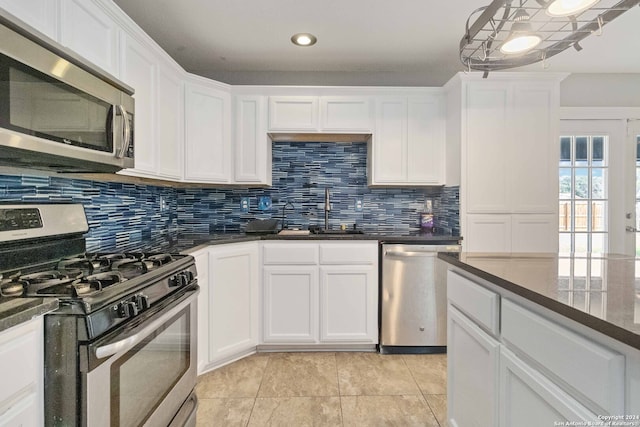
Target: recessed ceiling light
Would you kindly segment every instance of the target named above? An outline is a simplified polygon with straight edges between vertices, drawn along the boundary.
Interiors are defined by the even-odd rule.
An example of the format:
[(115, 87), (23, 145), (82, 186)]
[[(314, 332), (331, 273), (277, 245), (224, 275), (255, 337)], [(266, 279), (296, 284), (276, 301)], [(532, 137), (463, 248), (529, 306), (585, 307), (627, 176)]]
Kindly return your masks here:
[(317, 38), (313, 35), (309, 33), (300, 33), (293, 35), (291, 38), (292, 43), (298, 46), (306, 47), (314, 45), (317, 41)]

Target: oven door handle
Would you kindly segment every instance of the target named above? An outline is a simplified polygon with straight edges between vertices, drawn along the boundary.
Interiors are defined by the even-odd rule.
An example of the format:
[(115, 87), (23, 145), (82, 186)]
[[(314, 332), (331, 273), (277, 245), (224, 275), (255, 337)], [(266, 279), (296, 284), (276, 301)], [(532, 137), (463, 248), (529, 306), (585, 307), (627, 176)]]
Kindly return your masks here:
[(198, 291), (190, 291), (186, 296), (181, 298), (153, 316), (157, 318), (149, 323), (143, 322), (140, 326), (125, 332), (118, 337), (122, 337), (114, 342), (99, 346), (95, 350), (95, 355), (97, 359), (103, 359), (123, 351), (128, 351), (140, 343), (154, 331), (160, 327), (166, 322), (193, 302), (193, 300), (197, 297)]

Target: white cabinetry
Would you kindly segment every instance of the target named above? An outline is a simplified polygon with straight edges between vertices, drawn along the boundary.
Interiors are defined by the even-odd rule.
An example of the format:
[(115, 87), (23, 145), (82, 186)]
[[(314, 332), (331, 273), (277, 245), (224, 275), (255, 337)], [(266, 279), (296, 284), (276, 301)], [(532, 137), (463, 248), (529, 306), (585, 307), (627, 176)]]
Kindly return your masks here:
[(259, 310), (258, 306), (259, 296), (259, 261), (258, 244), (254, 242), (212, 246), (209, 251), (209, 357), (212, 364), (217, 365), (235, 357), (241, 353), (254, 351), (258, 341)]
[(185, 165), (185, 179), (192, 181), (218, 183), (231, 183), (231, 99), (229, 91), (210, 81), (192, 76), (186, 87), (185, 110), (186, 114), (185, 129), (186, 160)]
[(234, 137), (235, 149), (235, 155), (234, 182), (239, 183), (271, 185), (271, 157), (272, 153), (271, 142), (267, 134), (266, 115), (266, 98), (262, 96), (239, 95), (234, 97), (235, 105), (235, 133)]
[(380, 185), (384, 186), (403, 185), (445, 185), (445, 125), (442, 98), (438, 95), (425, 97), (385, 97), (376, 99), (375, 130), (369, 152), (368, 179), (371, 186)]
[[(448, 128), (450, 145), (460, 144), (461, 158), (461, 228), (465, 238), (463, 244), (465, 251), (540, 252), (557, 252), (557, 187), (559, 100), (559, 83), (564, 75), (524, 73), (500, 73), (487, 80), (474, 75), (456, 76), (446, 86), (449, 93)], [(499, 227), (496, 239), (488, 238)]]
[(270, 96), (269, 101), (269, 130), (283, 132), (345, 132), (366, 133), (371, 132), (372, 124), (371, 102), (369, 97), (335, 96)]
[(638, 406), (632, 397), (638, 372), (637, 366), (638, 352), (622, 353), (619, 349), (590, 338), (594, 335), (585, 330), (573, 330), (566, 324), (540, 313), (538, 309), (513, 302), (510, 294), (478, 278), (468, 278), (450, 270), (447, 275), (448, 307), (448, 421), (456, 427), (494, 425), (507, 426), (518, 425), (527, 426), (550, 425), (554, 422), (571, 421), (597, 421), (597, 415), (614, 415), (634, 413)]
[(374, 344), (378, 341), (377, 318), (378, 285), (377, 274), (377, 242), (364, 243), (328, 242), (311, 242), (292, 243), (284, 242), (264, 243), (263, 248), (263, 343), (269, 345), (362, 344)]
[(120, 40), (122, 45), (120, 62), (121, 70), (120, 74), (123, 81), (135, 89), (135, 119), (134, 140), (135, 166), (134, 172), (154, 174), (156, 170), (156, 131), (157, 121), (156, 117), (157, 97), (157, 78), (158, 62), (152, 51), (144, 44), (133, 36), (122, 31)]
[(43, 371), (44, 361), (43, 344), (44, 340), (42, 316), (34, 319), (4, 331), (0, 333), (0, 378), (2, 378), (2, 385), (0, 389), (0, 426), (35, 426), (44, 425), (44, 386)]
[(118, 42), (117, 27), (115, 23), (96, 2), (89, 0), (61, 0), (60, 42), (97, 66), (112, 74), (116, 75), (118, 71)]
[(171, 65), (160, 62), (158, 77), (158, 113), (157, 124), (158, 128), (156, 158), (158, 176), (176, 180), (181, 180), (183, 173), (184, 131), (184, 94), (181, 70), (174, 69)]
[(198, 312), (198, 337), (197, 341), (198, 347), (198, 375), (207, 370), (209, 362), (209, 269), (209, 249), (205, 248), (189, 254), (194, 257), (197, 271), (197, 278), (200, 289), (197, 306)]
[(52, 39), (58, 40), (58, 24), (59, 2), (54, 0), (0, 0), (0, 6), (7, 11)]

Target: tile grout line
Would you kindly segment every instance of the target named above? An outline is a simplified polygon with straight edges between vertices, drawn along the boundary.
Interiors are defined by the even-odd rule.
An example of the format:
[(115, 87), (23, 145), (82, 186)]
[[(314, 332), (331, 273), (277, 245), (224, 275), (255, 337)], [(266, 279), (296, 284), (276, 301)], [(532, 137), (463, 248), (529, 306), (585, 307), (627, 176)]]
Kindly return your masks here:
[(422, 399), (425, 403), (431, 414), (436, 422), (436, 424), (440, 427), (440, 423), (433, 409), (429, 403), (427, 398), (425, 396), (423, 391), (415, 378), (414, 374), (412, 370), (407, 362), (405, 358), (405, 355), (400, 355), (402, 356), (401, 358), (403, 362), (407, 368), (419, 391), (420, 391), (420, 395)]
[(267, 368), (271, 360), (271, 356), (269, 353), (268, 355), (264, 357), (267, 357), (267, 362), (263, 370), (259, 386), (255, 396), (253, 400), (254, 400), (249, 416), (247, 423), (245, 427), (248, 427), (249, 424), (254, 411), (257, 400), (264, 378)]
[(336, 378), (338, 389), (338, 395), (340, 406), (341, 425), (344, 427), (345, 423), (344, 418), (344, 414), (342, 400), (342, 392), (340, 387), (340, 383), (338, 369), (338, 361), (337, 352), (334, 352), (334, 358), (336, 370)]

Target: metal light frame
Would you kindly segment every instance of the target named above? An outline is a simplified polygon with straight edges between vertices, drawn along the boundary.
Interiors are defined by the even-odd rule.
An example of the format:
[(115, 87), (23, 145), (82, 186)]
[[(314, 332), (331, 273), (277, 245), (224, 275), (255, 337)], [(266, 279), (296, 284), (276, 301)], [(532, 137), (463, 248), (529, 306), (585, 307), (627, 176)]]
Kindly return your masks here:
[[(495, 0), (490, 4), (475, 10), (467, 19), (465, 34), (460, 42), (460, 60), (468, 70), (484, 71), (486, 76), (490, 71), (514, 68), (543, 61), (571, 47), (581, 50), (579, 42), (591, 34), (601, 34), (603, 27), (629, 9), (640, 4), (640, 0), (601, 0), (593, 6), (575, 15), (563, 17), (551, 17), (546, 12), (546, 8), (554, 0)], [(510, 34), (517, 10), (522, 8), (529, 14), (532, 32), (542, 37), (542, 42), (535, 48), (520, 54), (505, 54), (500, 51), (500, 47)], [(479, 16), (470, 27), (469, 23), (472, 17), (481, 12)]]

